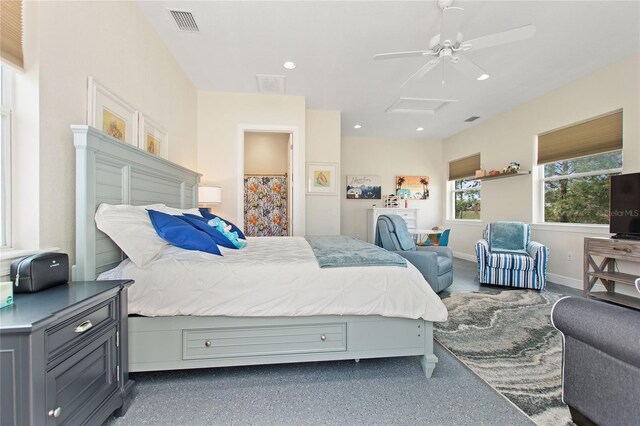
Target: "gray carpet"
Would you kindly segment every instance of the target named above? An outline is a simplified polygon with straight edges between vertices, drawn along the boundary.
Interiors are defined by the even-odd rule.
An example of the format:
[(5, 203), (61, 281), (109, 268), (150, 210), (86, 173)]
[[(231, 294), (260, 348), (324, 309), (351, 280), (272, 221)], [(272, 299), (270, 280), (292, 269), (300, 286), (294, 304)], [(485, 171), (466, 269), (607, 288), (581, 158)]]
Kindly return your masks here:
[(363, 360), (359, 363), (346, 361), (239, 367), (131, 374), (136, 381), (135, 397), (125, 417), (109, 419), (107, 425), (284, 425), (288, 424), (307, 425), (317, 424), (428, 425), (533, 425), (527, 417), (440, 346), (436, 344), (435, 351), (440, 360), (431, 379), (424, 379), (417, 357), (412, 357)]
[(561, 334), (551, 325), (550, 314), (552, 306), (563, 295), (546, 291), (521, 290), (517, 291), (490, 291), (453, 294), (443, 300), (448, 309), (450, 318), (447, 322), (435, 324), (435, 337), (470, 368), (519, 407), (539, 425), (562, 425), (570, 423), (569, 411), (561, 399), (561, 367), (562, 345)]

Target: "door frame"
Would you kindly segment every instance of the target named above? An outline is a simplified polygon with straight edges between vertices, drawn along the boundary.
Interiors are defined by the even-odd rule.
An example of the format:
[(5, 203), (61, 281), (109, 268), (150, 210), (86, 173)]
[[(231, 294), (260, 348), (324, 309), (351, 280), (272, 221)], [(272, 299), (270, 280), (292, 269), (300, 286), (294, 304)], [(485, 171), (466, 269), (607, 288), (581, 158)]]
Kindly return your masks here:
[(244, 136), (245, 132), (261, 132), (288, 133), (292, 135), (291, 158), (291, 169), (290, 178), (291, 186), (288, 190), (291, 196), (292, 210), (290, 220), (290, 235), (295, 236), (304, 236), (306, 227), (305, 212), (305, 167), (304, 169), (305, 155), (304, 146), (300, 139), (300, 131), (298, 126), (251, 124), (239, 124), (237, 130), (237, 206), (237, 224), (240, 229), (244, 229)]

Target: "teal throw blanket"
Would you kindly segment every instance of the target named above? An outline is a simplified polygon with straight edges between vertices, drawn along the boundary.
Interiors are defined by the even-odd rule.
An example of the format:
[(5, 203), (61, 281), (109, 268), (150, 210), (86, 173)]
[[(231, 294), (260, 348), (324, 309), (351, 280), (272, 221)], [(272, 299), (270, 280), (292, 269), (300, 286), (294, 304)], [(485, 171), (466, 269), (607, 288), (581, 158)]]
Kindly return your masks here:
[(310, 245), (316, 257), (318, 263), (321, 268), (349, 267), (360, 266), (397, 266), (406, 267), (406, 260), (399, 255), (363, 241), (347, 236), (306, 236), (305, 238)]
[(490, 224), (489, 233), (489, 243), (490, 251), (496, 253), (504, 252), (526, 254), (527, 238), (528, 234), (527, 225), (521, 222), (495, 222)]

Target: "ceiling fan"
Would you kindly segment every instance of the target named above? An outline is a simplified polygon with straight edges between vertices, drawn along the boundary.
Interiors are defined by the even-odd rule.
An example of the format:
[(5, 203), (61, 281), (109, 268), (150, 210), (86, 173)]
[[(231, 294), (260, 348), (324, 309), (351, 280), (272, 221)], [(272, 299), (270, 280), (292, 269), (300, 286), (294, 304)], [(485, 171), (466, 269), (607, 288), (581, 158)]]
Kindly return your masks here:
[(460, 68), (464, 72), (474, 76), (478, 80), (485, 80), (489, 78), (489, 74), (472, 60), (463, 56), (464, 52), (479, 50), (529, 38), (535, 34), (537, 28), (533, 25), (527, 25), (465, 41), (459, 30), (461, 25), (464, 9), (451, 6), (454, 0), (438, 0), (438, 5), (442, 10), (440, 33), (430, 40), (428, 50), (409, 51), (378, 54), (374, 56), (374, 60), (393, 59), (411, 57), (424, 57), (431, 58), (400, 87), (406, 86), (409, 82), (422, 78), (438, 64), (443, 62), (443, 78), (442, 82), (444, 85), (444, 64), (446, 60)]

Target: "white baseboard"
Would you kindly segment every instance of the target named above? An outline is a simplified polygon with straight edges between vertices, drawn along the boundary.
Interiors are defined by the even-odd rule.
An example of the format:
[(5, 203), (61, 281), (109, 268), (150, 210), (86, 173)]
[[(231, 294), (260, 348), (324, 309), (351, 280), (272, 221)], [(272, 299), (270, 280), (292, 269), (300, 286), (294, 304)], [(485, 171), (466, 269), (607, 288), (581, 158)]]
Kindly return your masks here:
[(456, 258), (474, 262), (475, 263), (477, 263), (477, 259), (476, 255), (453, 251), (453, 256)]
[(547, 272), (547, 279), (553, 283), (562, 285), (582, 290), (583, 286), (583, 281), (578, 279), (573, 278), (560, 275)]

